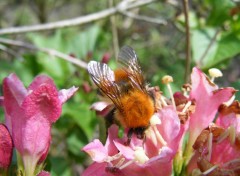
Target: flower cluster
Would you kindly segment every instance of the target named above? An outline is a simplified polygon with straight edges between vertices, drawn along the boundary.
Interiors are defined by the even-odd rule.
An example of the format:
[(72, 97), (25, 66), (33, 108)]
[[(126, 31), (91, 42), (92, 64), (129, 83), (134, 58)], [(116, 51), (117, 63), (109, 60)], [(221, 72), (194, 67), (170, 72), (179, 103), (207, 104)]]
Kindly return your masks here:
[[(3, 97), (0, 97), (0, 105), (3, 107), (5, 115), (5, 125), (0, 124), (0, 168), (7, 169), (11, 162), (13, 147), (15, 147), (17, 152), (19, 173), (28, 176), (36, 175), (42, 165), (41, 165), (47, 156), (51, 140), (51, 125), (58, 120), (61, 114), (62, 106), (77, 90), (77, 88), (73, 87), (69, 89), (65, 89), (58, 91), (52, 79), (46, 76), (42, 75), (36, 77), (27, 89), (25, 88), (23, 84), (15, 74), (11, 74), (3, 80)], [(43, 171), (38, 175), (49, 175), (49, 173)]]
[[(125, 145), (127, 138), (127, 133), (129, 129), (125, 129), (124, 135), (121, 139), (118, 134), (118, 126), (114, 125), (110, 126), (106, 143), (104, 145), (97, 139), (85, 146), (82, 150), (90, 155), (93, 162), (83, 173), (84, 176), (98, 175), (100, 176), (111, 175), (132, 175), (130, 176), (152, 175), (165, 176), (173, 174), (178, 175), (240, 175), (240, 122), (239, 118), (240, 110), (240, 106), (239, 102), (234, 100), (234, 95), (236, 90), (230, 87), (220, 88), (214, 83), (214, 78), (220, 76), (221, 72), (215, 69), (210, 70), (210, 79), (202, 71), (194, 67), (191, 76), (191, 84), (187, 84), (183, 86), (183, 92), (177, 92), (172, 95), (170, 89), (171, 98), (167, 99), (161, 92), (154, 88), (151, 89), (156, 95), (155, 104), (159, 107), (150, 120), (150, 127), (145, 131), (146, 139), (140, 140), (134, 135), (129, 145)], [(92, 108), (105, 117), (113, 108), (113, 104), (103, 101), (95, 103)], [(167, 77), (164, 79), (167, 85), (172, 80)]]

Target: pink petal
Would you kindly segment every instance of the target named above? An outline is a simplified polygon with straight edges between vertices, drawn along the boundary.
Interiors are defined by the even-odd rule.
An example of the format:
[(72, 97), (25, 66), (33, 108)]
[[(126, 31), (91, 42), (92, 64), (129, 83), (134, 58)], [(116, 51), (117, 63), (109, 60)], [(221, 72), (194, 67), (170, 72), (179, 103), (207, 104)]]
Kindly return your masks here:
[[(15, 74), (11, 74), (3, 80), (4, 92), (4, 94), (5, 100), (3, 100), (8, 102), (9, 94), (11, 94), (12, 98), (13, 98), (17, 101), (20, 106), (22, 102), (27, 94), (27, 91), (23, 84)], [(7, 106), (10, 104), (6, 103), (6, 107)], [(10, 99), (9, 101), (11, 101)]]
[(174, 142), (176, 146), (176, 142), (175, 139), (178, 135), (180, 130), (180, 121), (178, 116), (176, 112), (172, 106), (169, 106), (165, 107), (161, 110), (158, 112), (159, 118), (160, 116), (161, 124), (157, 126), (160, 133), (163, 137), (165, 141), (169, 144), (169, 143), (174, 141)]
[(112, 104), (112, 103), (104, 101), (98, 101), (100, 102), (96, 102), (92, 104), (90, 109), (92, 109), (98, 111), (102, 111), (108, 107), (108, 106)]
[(13, 123), (13, 138), (14, 144), (16, 148), (22, 156), (23, 158), (25, 155), (29, 155), (35, 158), (36, 159), (36, 163), (48, 149), (51, 138), (50, 135), (51, 125), (47, 119), (41, 116), (34, 116), (31, 118), (27, 119), (23, 116), (18, 115), (20, 116), (19, 117), (18, 121)]
[(211, 162), (214, 163), (221, 165), (235, 159), (239, 159), (240, 157), (240, 155), (239, 148), (235, 147), (236, 146), (231, 145), (230, 141), (227, 139), (225, 139), (225, 140), (218, 144), (214, 144), (212, 148)]
[(220, 114), (216, 121), (216, 124), (220, 126), (225, 128), (226, 129), (231, 126), (234, 126), (235, 130), (236, 128), (236, 133), (240, 133), (240, 118), (238, 117), (237, 116), (235, 113), (232, 113), (224, 115)]
[(26, 97), (22, 105), (23, 110), (24, 108), (26, 118), (30, 118), (33, 116), (41, 116), (47, 119), (52, 123), (54, 122), (60, 117), (61, 113), (61, 103), (58, 98), (58, 93), (56, 87), (48, 84), (43, 84), (36, 89), (30, 94)]
[(192, 73), (191, 75), (192, 85), (192, 89), (190, 95), (191, 99), (196, 101), (196, 107), (195, 112), (191, 115), (190, 120), (190, 143), (194, 144), (193, 143), (202, 130), (208, 126), (210, 122), (212, 122), (215, 117), (217, 111), (219, 106), (224, 102), (228, 101), (232, 96), (235, 92), (236, 91), (232, 88), (217, 89), (217, 86), (210, 84), (206, 77), (199, 69), (195, 68), (194, 68)]
[(60, 99), (61, 104), (65, 103), (68, 99), (74, 95), (78, 89), (79, 88), (77, 88), (74, 86), (68, 89), (63, 89), (59, 91), (58, 95), (59, 101)]
[(118, 153), (118, 149), (116, 147), (114, 143), (114, 139), (117, 139), (118, 137), (118, 126), (114, 124), (110, 126), (108, 130), (108, 135), (105, 145), (106, 150), (107, 148), (108, 154), (108, 155), (112, 156), (113, 155), (117, 153)]
[(5, 125), (1, 124), (0, 125), (0, 168), (5, 168), (5, 169), (9, 167), (11, 163), (12, 158), (13, 146), (12, 140), (8, 130)]
[(123, 156), (127, 159), (131, 160), (134, 159), (134, 150), (128, 146), (125, 145), (120, 142), (122, 140), (117, 139), (113, 141), (115, 142), (114, 143), (117, 148), (122, 155), (123, 153)]
[(104, 163), (106, 162), (100, 163), (95, 162), (89, 166), (82, 174), (82, 176), (113, 176), (113, 174), (107, 173), (105, 170), (106, 166), (107, 168), (107, 163)]
[(94, 140), (94, 141), (88, 144), (85, 147), (84, 146), (82, 150), (87, 153), (89, 154), (93, 161), (100, 162), (104, 162), (107, 158), (108, 157), (108, 153), (106, 149), (101, 142), (97, 139)]
[(44, 162), (48, 154), (50, 148), (51, 138), (51, 134), (48, 142), (46, 146), (45, 147), (45, 151), (43, 151), (41, 156), (38, 162), (38, 164), (40, 164)]
[(51, 176), (51, 174), (49, 172), (45, 171), (41, 171), (37, 176)]
[(5, 108), (8, 114), (10, 114), (14, 111), (16, 106), (19, 107), (22, 103), (22, 102), (27, 95), (27, 91), (20, 80), (18, 78), (15, 74), (11, 74), (3, 80), (3, 86), (4, 104)]
[(40, 75), (36, 76), (31, 84), (29, 85), (28, 90), (29, 91), (37, 89), (37, 88), (43, 84), (48, 84), (55, 87), (54, 81), (49, 77), (45, 75)]

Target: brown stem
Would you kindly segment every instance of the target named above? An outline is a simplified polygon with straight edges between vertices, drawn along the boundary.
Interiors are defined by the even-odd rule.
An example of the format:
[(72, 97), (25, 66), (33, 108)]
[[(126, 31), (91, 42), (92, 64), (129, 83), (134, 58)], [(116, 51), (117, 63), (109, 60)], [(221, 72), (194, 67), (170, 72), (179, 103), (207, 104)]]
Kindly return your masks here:
[(183, 8), (185, 20), (186, 39), (186, 57), (185, 74), (185, 83), (188, 83), (189, 82), (189, 78), (191, 66), (191, 49), (190, 45), (191, 47), (190, 36), (190, 31), (188, 11), (189, 11), (188, 0), (182, 0), (183, 4)]

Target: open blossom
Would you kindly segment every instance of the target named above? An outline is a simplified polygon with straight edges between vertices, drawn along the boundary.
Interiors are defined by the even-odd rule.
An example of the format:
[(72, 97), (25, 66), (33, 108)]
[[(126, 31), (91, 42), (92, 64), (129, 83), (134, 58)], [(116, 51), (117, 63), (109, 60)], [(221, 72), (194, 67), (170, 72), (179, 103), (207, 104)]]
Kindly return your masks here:
[(143, 144), (143, 141), (134, 136), (133, 137), (130, 144), (126, 145), (125, 143), (127, 139), (127, 131), (125, 131), (125, 137), (121, 138), (122, 139), (118, 138), (118, 128), (115, 124), (109, 128), (108, 134), (108, 138), (105, 147), (97, 138), (92, 142), (83, 148), (83, 151), (87, 152), (95, 162), (84, 171), (83, 175), (129, 175), (133, 176), (150, 175), (170, 175), (172, 171), (172, 161), (178, 149), (178, 145), (181, 138), (180, 121), (176, 112), (172, 106), (167, 106), (157, 113), (153, 114), (151, 125), (146, 132), (146, 140)]
[(236, 91), (232, 88), (220, 88), (219, 90), (218, 86), (211, 82), (204, 73), (197, 68), (193, 68), (193, 70), (191, 76), (192, 88), (190, 92), (190, 97), (189, 97), (191, 101), (194, 101), (195, 105), (195, 112), (190, 116), (189, 129), (190, 134), (189, 141), (189, 146), (192, 146), (197, 137), (201, 132), (204, 129), (213, 121), (217, 112), (218, 108), (222, 103), (226, 102), (231, 99), (231, 98)]
[(76, 92), (77, 88), (73, 87), (69, 89), (65, 90), (65, 89), (58, 91), (52, 79), (46, 76), (42, 75), (36, 77), (27, 89), (23, 85), (23, 84), (15, 74), (11, 74), (3, 80), (3, 105), (5, 113), (5, 118), (6, 124), (9, 130), (13, 140), (14, 145), (16, 149), (20, 154), (22, 158), (24, 164), (25, 170), (27, 175), (31, 175), (34, 171), (35, 167), (38, 162), (42, 162), (46, 157), (49, 149), (51, 138), (50, 132), (52, 123), (56, 122), (61, 114), (62, 104), (68, 99)]
[(13, 145), (12, 140), (10, 134), (8, 130), (4, 124), (0, 124), (0, 168), (2, 168), (7, 169), (10, 165), (12, 157), (13, 149)]
[(196, 173), (196, 172), (212, 175), (240, 175), (240, 127), (239, 123), (240, 107), (239, 102), (235, 101), (230, 106), (222, 105), (219, 109), (219, 115), (215, 124), (210, 125), (207, 129), (203, 130), (197, 139), (193, 147), (196, 151), (190, 163), (191, 167), (189, 170)]
[(238, 101), (233, 101), (232, 99), (228, 102), (226, 102), (214, 110), (218, 112), (215, 123), (209, 123), (207, 128), (203, 129), (197, 138), (193, 146), (195, 152), (189, 164), (188, 168), (188, 172), (194, 175), (239, 175), (240, 173), (240, 122), (239, 118), (240, 114), (240, 105)]

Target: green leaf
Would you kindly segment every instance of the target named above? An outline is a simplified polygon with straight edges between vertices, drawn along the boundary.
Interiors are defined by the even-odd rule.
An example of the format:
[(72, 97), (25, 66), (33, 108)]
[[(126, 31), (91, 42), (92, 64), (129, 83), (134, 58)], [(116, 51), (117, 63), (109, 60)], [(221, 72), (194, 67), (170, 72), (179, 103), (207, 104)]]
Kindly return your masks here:
[(63, 114), (65, 115), (69, 115), (74, 121), (82, 130), (89, 140), (91, 140), (93, 135), (95, 124), (96, 126), (96, 117), (95, 112), (91, 111), (90, 109), (90, 105), (85, 103), (79, 104), (78, 106), (74, 105), (71, 106), (71, 103), (68, 103), (64, 105), (63, 110)]
[[(213, 42), (212, 43), (210, 48), (209, 49), (208, 48), (210, 43), (216, 32), (216, 30), (211, 28), (205, 28), (207, 29), (199, 30), (200, 29), (194, 30), (192, 32), (192, 42), (191, 40), (192, 45), (193, 59), (194, 60), (196, 65), (200, 65), (204, 66), (208, 64), (209, 60), (211, 60), (215, 55), (217, 50), (218, 44), (216, 40)], [(206, 54), (206, 52), (207, 48), (208, 50)]]
[(72, 174), (72, 173), (71, 169), (70, 164), (66, 158), (60, 157), (52, 157), (50, 158), (51, 166), (51, 175), (54, 176), (60, 176), (58, 175), (65, 176), (71, 176)]
[(216, 30), (209, 28), (206, 29), (202, 30), (194, 30), (192, 33), (192, 42), (193, 60), (195, 61), (196, 65), (200, 66), (203, 69), (207, 69), (216, 65), (228, 59), (230, 59), (240, 52), (240, 46), (239, 48), (240, 38), (237, 32), (223, 32), (214, 40), (213, 40), (215, 33), (216, 35)]
[(230, 13), (230, 9), (236, 5), (232, 2), (234, 1), (226, 0), (207, 0), (207, 1), (210, 5), (209, 13), (207, 20), (207, 24), (209, 25), (216, 26), (223, 25), (223, 24), (226, 20), (230, 20), (231, 18)]

